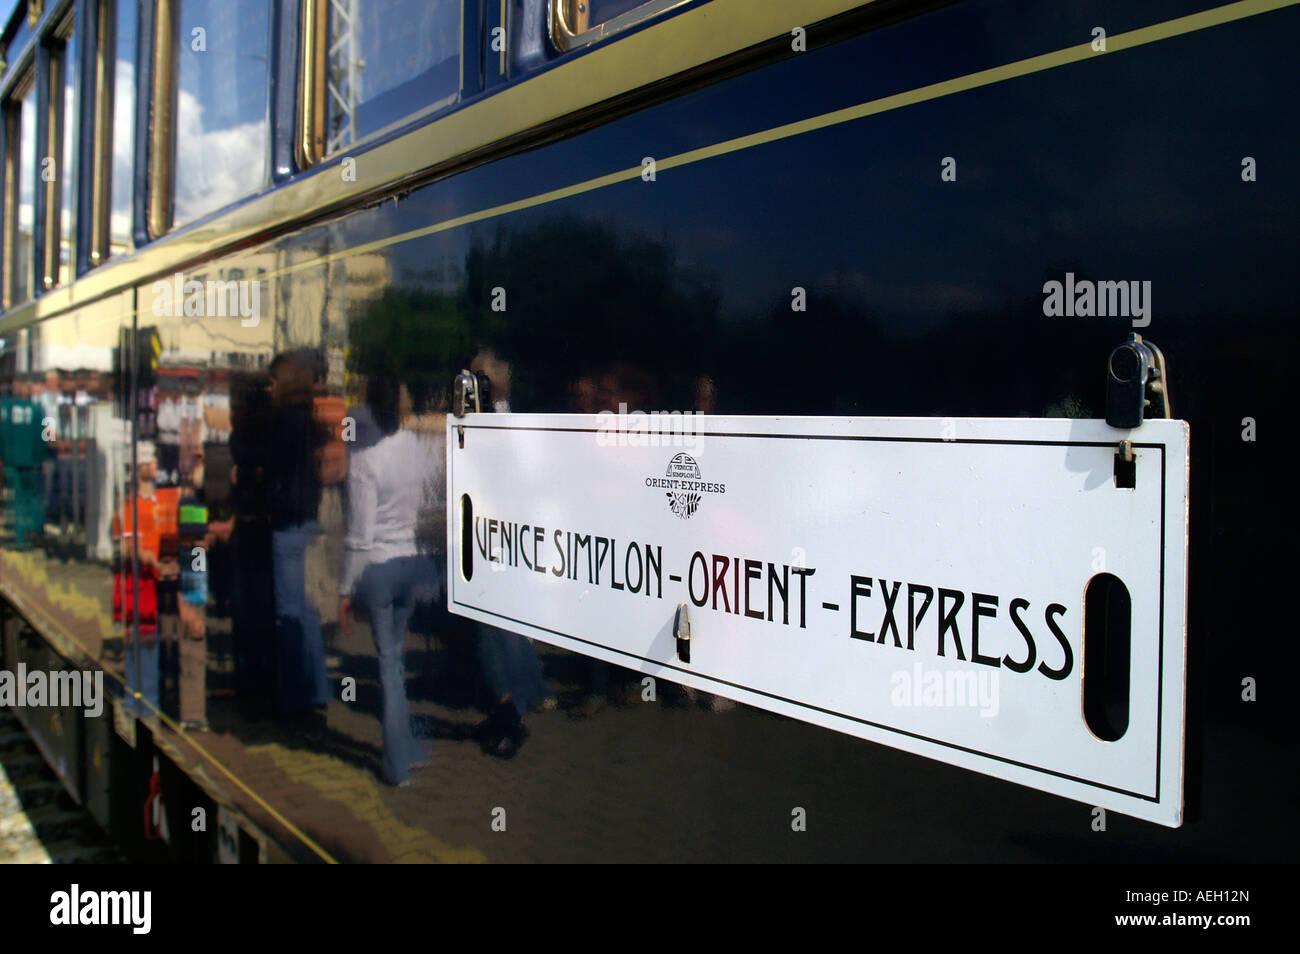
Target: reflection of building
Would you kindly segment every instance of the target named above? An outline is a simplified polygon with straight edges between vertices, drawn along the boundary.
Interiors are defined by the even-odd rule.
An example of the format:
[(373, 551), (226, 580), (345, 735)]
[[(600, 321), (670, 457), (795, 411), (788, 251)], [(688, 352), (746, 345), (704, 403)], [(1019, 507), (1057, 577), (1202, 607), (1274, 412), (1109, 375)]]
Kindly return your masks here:
[[(153, 316), (148, 309), (152, 299), (143, 297), (150, 289), (141, 288), (140, 325), (155, 324), (161, 336), (164, 363), (243, 368), (262, 367), (272, 354), (304, 346), (325, 353), (344, 348), (347, 311), (378, 296), (392, 279), (388, 256), (378, 252), (327, 259), (336, 249), (332, 234), (326, 244), (294, 250), (251, 251), (222, 267), (184, 274), (184, 279), (205, 282), (257, 282), (258, 321), (246, 323), (242, 316)], [(309, 264), (326, 259), (321, 265)]]
[[(20, 277), (20, 289), (27, 290), (30, 286), (33, 264), (34, 239), (32, 234), (30, 220), (25, 225), (16, 229), (12, 262), (13, 274)], [(20, 207), (20, 212), (30, 219), (31, 207), (30, 202)], [(15, 296), (12, 303), (19, 303), (31, 294), (28, 290), (21, 295)]]
[(122, 315), (116, 302), (103, 307), (81, 310), (28, 329), (20, 338), (15, 371), (32, 378), (33, 396), (39, 400), (50, 426), (50, 456), (44, 465), (45, 475), (43, 521), (62, 543), (84, 548), (88, 558), (107, 562), (112, 556), (111, 521), (128, 462), (125, 423), (114, 401), (114, 369)]
[(329, 10), (327, 64), (327, 114), (331, 120), (327, 132), (326, 156), (356, 141), (356, 108), (362, 97), (361, 83), (364, 64), (360, 57), (357, 33), (359, 26), (357, 0), (329, 0)]
[[(159, 286), (157, 296), (152, 285), (138, 289), (140, 326), (152, 325), (158, 328), (162, 346), (161, 363), (173, 365), (231, 367), (260, 366), (272, 340), (273, 319), (276, 313), (275, 290), (278, 279), (268, 278), (277, 271), (283, 256), (272, 250), (241, 255), (231, 263), (183, 273), (183, 282), (218, 283), (248, 283), (236, 295), (243, 294), (241, 301), (254, 306), (255, 315), (248, 318), (214, 298), (212, 306), (221, 306), (216, 314), (184, 314), (184, 308)], [(205, 296), (202, 310), (206, 312), (209, 303)], [(165, 307), (156, 307), (160, 299)]]
[[(345, 374), (344, 352), (346, 347), (348, 317), (359, 307), (378, 297), (391, 282), (392, 269), (386, 253), (373, 252), (327, 261), (321, 266), (304, 268), (285, 277), (283, 320), (276, 323), (276, 350), (281, 351), (296, 347), (308, 347), (320, 351), (324, 360), (325, 382), (335, 393), (343, 387)], [(330, 255), (335, 237), (330, 229), (329, 246), (313, 248), (303, 258), (313, 260)]]

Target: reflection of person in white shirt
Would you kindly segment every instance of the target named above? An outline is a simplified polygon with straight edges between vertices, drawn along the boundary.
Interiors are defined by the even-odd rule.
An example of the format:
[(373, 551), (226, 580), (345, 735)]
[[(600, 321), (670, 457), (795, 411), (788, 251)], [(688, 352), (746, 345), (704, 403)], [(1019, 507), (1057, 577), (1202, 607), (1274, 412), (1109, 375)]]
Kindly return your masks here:
[(444, 462), (433, 437), (401, 428), (401, 387), (388, 379), (374, 378), (367, 385), (367, 403), (382, 436), (372, 447), (353, 453), (348, 470), (348, 520), (340, 595), (340, 622), (350, 636), (349, 616), (354, 598), (367, 611), (378, 656), (383, 699), (384, 778), (394, 786), (408, 780), (411, 768), (427, 760), (432, 750), (417, 739), (411, 729), (405, 687), (404, 636), (416, 604), (437, 597), (442, 583), (430, 554), (423, 550), (417, 532), (428, 508), (440, 506), (437, 489)]

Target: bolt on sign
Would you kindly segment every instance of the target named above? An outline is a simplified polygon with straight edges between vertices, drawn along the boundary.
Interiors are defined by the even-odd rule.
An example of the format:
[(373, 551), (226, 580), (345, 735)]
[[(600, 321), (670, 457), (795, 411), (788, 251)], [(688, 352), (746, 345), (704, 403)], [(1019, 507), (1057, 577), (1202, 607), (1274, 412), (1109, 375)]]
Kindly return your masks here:
[[(1189, 429), (1184, 421), (1154, 420), (1124, 432), (1093, 419), (806, 418), (693, 416), (688, 433), (651, 428), (647, 416), (613, 440), (606, 415), (473, 414), (448, 420), (448, 605), (456, 613), (574, 651), (834, 730), (1167, 826), (1182, 824)], [(1133, 442), (1127, 480), (1118, 480), (1117, 445)]]

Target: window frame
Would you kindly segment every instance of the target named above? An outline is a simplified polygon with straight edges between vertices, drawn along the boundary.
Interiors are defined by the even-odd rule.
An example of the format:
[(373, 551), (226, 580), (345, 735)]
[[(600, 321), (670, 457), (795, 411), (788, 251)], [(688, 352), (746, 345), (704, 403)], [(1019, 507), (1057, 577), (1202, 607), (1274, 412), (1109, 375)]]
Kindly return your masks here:
[[(3, 220), (0, 224), (0, 243), (4, 247), (0, 262), (1, 283), (0, 294), (5, 312), (37, 299), (36, 267), (38, 250), (35, 241), (37, 189), (33, 189), (33, 249), (28, 269), (31, 294), (18, 301), (16, 260), (19, 210), (19, 194), (21, 187), (22, 116), (24, 100), (38, 87), (38, 69), (35, 57), (31, 57), (20, 68), (9, 93), (0, 107), (0, 120), (4, 128), (4, 145), (2, 163)], [(40, 123), (39, 94), (36, 101), (36, 124)], [(34, 183), (40, 180), (33, 169)]]
[(325, 158), (325, 133), (327, 105), (328, 0), (301, 0), (300, 31), (300, 94), (297, 98), (297, 133), (295, 137), (295, 158), (299, 168), (305, 169), (317, 164)]
[(594, 43), (674, 9), (694, 2), (694, 0), (648, 0), (618, 16), (594, 25), (572, 24), (566, 19), (565, 8), (572, 0), (547, 0), (549, 12), (547, 19), (551, 40), (561, 52), (567, 52)]
[[(137, 61), (137, 97), (144, 109), (137, 108), (136, 135), (136, 251), (179, 229), (185, 229), (277, 188), (281, 178), (276, 167), (282, 133), (277, 112), (279, 107), (276, 89), (281, 79), (277, 62), (282, 24), (279, 2), (270, 5), (266, 51), (267, 67), (263, 80), (266, 85), (265, 137), (262, 180), (253, 190), (230, 199), (195, 217), (176, 222), (176, 192), (179, 149), (177, 130), (183, 43), (182, 0), (144, 0), (137, 29), (142, 45), (146, 36), (149, 42)], [(143, 69), (139, 62), (148, 57), (148, 81), (142, 81)], [(140, 96), (141, 87), (147, 87), (147, 99)], [(152, 15), (152, 23), (146, 23), (146, 12)], [(138, 194), (145, 193), (142, 204)]]
[[(52, 157), (56, 176), (44, 182), (43, 237), (45, 246), (37, 251), (41, 264), (38, 294), (42, 294), (59, 285), (64, 175), (77, 173), (77, 149), (74, 145), (73, 170), (64, 169), (66, 132), (69, 123), (77, 124), (80, 116), (67, 117), (65, 91), (69, 71), (79, 72), (79, 61), (70, 62), (67, 54), (68, 42), (75, 30), (75, 4), (68, 4), (56, 24), (47, 30), (41, 39), (43, 70), (48, 91), (46, 99), (44, 141), (47, 147), (40, 161)], [(68, 284), (76, 280), (77, 233), (79, 228), (78, 201), (78, 183), (74, 181), (72, 193), (71, 241)], [(80, 91), (76, 102), (80, 110), (81, 99)], [(37, 142), (43, 141), (38, 129)]]
[(329, 0), (300, 0), (297, 90), (297, 103), (294, 134), (294, 158), (299, 170), (307, 170), (389, 135), (395, 130), (413, 124), (423, 124), (457, 107), (466, 98), (466, 20), (474, 13), (466, 9), (471, 0), (458, 0), (457, 56), (458, 60), (458, 80), (452, 101), (435, 100), (393, 120), (332, 152), (328, 151), (329, 77)]
[[(167, 234), (174, 227), (174, 176), (176, 143), (175, 126), (176, 99), (179, 88), (177, 46), (177, 0), (157, 0), (153, 7), (148, 100), (151, 120), (148, 126), (146, 228), (148, 239), (152, 241)], [(137, 78), (137, 97), (141, 85)], [(135, 165), (139, 168), (139, 155)]]
[[(83, 117), (90, 110), (91, 135), (89, 145), (82, 148), (82, 159), (89, 157), (90, 177), (83, 176), (81, 193), (82, 211), (88, 214), (89, 222), (81, 234), (86, 237), (84, 254), (78, 254), (85, 269), (99, 267), (111, 257), (111, 226), (113, 166), (113, 134), (116, 104), (116, 19), (118, 0), (98, 0), (94, 4), (93, 37), (88, 30), (85, 40), (93, 39), (93, 52), (83, 52), (83, 85), (80, 100)], [(87, 97), (86, 81), (89, 77), (93, 101)], [(84, 66), (86, 57), (90, 59), (89, 68)], [(92, 44), (85, 42), (87, 51)], [(87, 26), (92, 26), (88, 15)]]

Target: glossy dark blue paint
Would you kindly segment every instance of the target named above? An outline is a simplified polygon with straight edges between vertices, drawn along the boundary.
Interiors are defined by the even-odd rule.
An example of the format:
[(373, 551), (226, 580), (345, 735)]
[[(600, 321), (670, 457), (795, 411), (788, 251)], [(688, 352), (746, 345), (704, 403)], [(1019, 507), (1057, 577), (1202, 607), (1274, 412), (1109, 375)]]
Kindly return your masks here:
[[(1298, 142), (1292, 61), (1300, 11), (1293, 7), (756, 146), (367, 253), (373, 286), (326, 281), (321, 321), (287, 321), (288, 302), (318, 295), (325, 267), (281, 278), (264, 358), (302, 347), (322, 355), (348, 341), (357, 372), (401, 380), (419, 405), (433, 408), (454, 374), (488, 350), (509, 369), (512, 411), (558, 412), (632, 406), (747, 414), (1101, 417), (1107, 353), (1134, 329), (1126, 319), (1045, 317), (1042, 285), (1071, 271), (1083, 279), (1151, 281), (1153, 321), (1142, 330), (1169, 358), (1174, 414), (1191, 425), (1187, 823), (1175, 831), (1112, 816), (1107, 833), (1093, 832), (1089, 807), (753, 710), (716, 714), (685, 703), (545, 723), (547, 734), (509, 765), (511, 792), (526, 806), (524, 830), (564, 833), (540, 844), (465, 836), (442, 812), (448, 802), (476, 818), (493, 804), (472, 778), (444, 778), (437, 800), (403, 802), (404, 822), (510, 859), (965, 860), (1238, 861), (1291, 859), (1296, 849), (1294, 747), (1285, 678), (1296, 661), (1284, 578), (1288, 370), (1295, 343), (1294, 264), (1300, 237), (1300, 187), (1291, 172)], [(1210, 2), (1077, 3), (1061, 8), (1008, 0), (974, 0), (855, 35), (813, 31), (805, 54), (779, 41), (755, 69), (673, 95), (589, 129), (575, 116), (567, 134), (274, 241), (278, 261), (302, 262), (719, 142), (1084, 42), (1099, 24), (1111, 35), (1216, 6)], [(446, 642), (409, 673), (423, 701), (469, 711), (477, 701), (464, 684), (464, 626), (435, 610), (433, 628)], [(332, 713), (328, 737), (300, 736), (295, 744), (315, 753), (373, 759), (373, 697), (357, 712)], [(586, 659), (557, 652), (544, 657), (548, 676), (566, 687), (600, 684)], [(266, 724), (222, 709), (223, 730), (253, 740)], [(341, 858), (380, 854), (362, 835), (329, 842)], [(490, 54), (481, 61), (485, 96), (505, 82)], [(349, 654), (345, 672), (370, 672), (374, 652)], [(210, 267), (256, 267), (257, 251), (212, 262)], [(789, 831), (791, 806), (808, 809), (808, 832)], [(479, 82), (477, 61), (466, 56), (466, 103)], [(1241, 701), (1245, 677), (1260, 680), (1259, 702)], [(807, 290), (808, 312), (790, 311), (793, 287)], [(489, 307), (494, 287), (510, 294), (506, 313)], [(941, 181), (941, 159), (956, 158), (957, 181)], [(1244, 417), (1258, 422), (1259, 441), (1241, 440)], [(1241, 180), (1244, 156), (1258, 162), (1258, 181)], [(498, 5), (488, 0), (481, 30), (489, 36)]]
[[(437, 291), (432, 270), (473, 276), (452, 293), (466, 301), (466, 336), (512, 361), (514, 410), (570, 411), (573, 382), (595, 369), (626, 363), (645, 373), (661, 406), (691, 409), (690, 381), (702, 374), (716, 381), (719, 413), (1100, 416), (1106, 354), (1133, 329), (1122, 319), (1046, 319), (1042, 284), (1071, 270), (1083, 278), (1152, 280), (1154, 321), (1144, 330), (1170, 356), (1175, 415), (1191, 421), (1193, 458), (1188, 799), (1193, 818), (1181, 833), (1142, 827), (1105, 843), (1090, 840), (1082, 807), (1047, 798), (1041, 830), (1031, 836), (1006, 808), (983, 815), (988, 835), (962, 834), (997, 855), (996, 843), (1030, 842), (1053, 857), (1249, 858), (1274, 855), (1278, 804), (1224, 798), (1225, 771), (1242, 792), (1282, 794), (1281, 766), (1259, 753), (1241, 764), (1226, 763), (1239, 732), (1266, 746), (1290, 744), (1280, 708), (1240, 701), (1240, 681), (1289, 651), (1275, 640), (1277, 605), (1253, 601), (1223, 578), (1264, 580), (1274, 558), (1256, 543), (1274, 521), (1269, 507), (1249, 508), (1251, 477), (1277, 461), (1276, 451), (1239, 440), (1243, 415), (1279, 423), (1293, 308), (1290, 289), (1300, 197), (1285, 170), (1297, 144), (1294, 101), (1285, 89), (1297, 12), (1285, 10), (931, 101), (664, 172), (652, 183), (634, 181), (390, 248), (395, 287)], [(1023, 3), (977, 3), (940, 11), (704, 88), (544, 148), (513, 156), (417, 191), (394, 206), (347, 218), (333, 227), (332, 243), (359, 244), (689, 149), (1087, 40), (1096, 22), (1112, 34), (1211, 6), (1207, 4), (1086, 5), (1048, 14)], [(976, 801), (1001, 798), (1008, 786), (944, 768), (942, 785)], [(877, 760), (903, 772), (936, 770), (880, 749), (862, 747), (847, 757), (858, 772)], [(480, 309), (486, 287), (511, 288), (510, 316), (497, 327)], [(807, 287), (812, 303), (806, 316), (789, 312), (790, 288)], [(1243, 155), (1271, 171), (1266, 181), (1242, 182)], [(958, 182), (940, 182), (940, 158), (958, 158)], [(287, 241), (295, 249), (323, 248), (318, 231)], [(925, 796), (899, 777), (912, 802)]]

